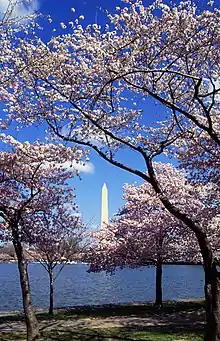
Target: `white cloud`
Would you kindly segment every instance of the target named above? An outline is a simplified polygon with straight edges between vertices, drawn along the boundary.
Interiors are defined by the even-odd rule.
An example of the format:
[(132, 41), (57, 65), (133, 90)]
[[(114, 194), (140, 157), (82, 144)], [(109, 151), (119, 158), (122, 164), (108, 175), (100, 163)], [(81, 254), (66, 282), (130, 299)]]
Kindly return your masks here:
[(64, 168), (70, 168), (80, 171), (78, 172), (93, 174), (94, 172), (94, 167), (93, 163), (89, 162), (81, 162), (81, 161), (77, 163), (76, 161), (73, 161), (69, 162), (65, 162), (63, 165)]
[(218, 78), (212, 81), (214, 82), (212, 84), (210, 80), (209, 83), (208, 93), (209, 92), (211, 92), (215, 90), (213, 89), (218, 90), (218, 93), (215, 94), (215, 101), (216, 103), (220, 103), (220, 95), (219, 91), (220, 87), (220, 78)]
[[(73, 160), (74, 161), (68, 161), (61, 163), (56, 163), (55, 166), (66, 170), (71, 169), (79, 172), (80, 173), (84, 173), (93, 174), (94, 172), (94, 167), (93, 163), (80, 161), (77, 162)], [(46, 169), (49, 167), (50, 167), (50, 162), (46, 161), (45, 161), (42, 166), (42, 167)], [(35, 165), (35, 163), (32, 164)], [(53, 163), (52, 163), (53, 165), (55, 164)], [(37, 163), (36, 164), (37, 166)]]
[[(12, 17), (17, 16), (27, 16), (33, 14), (37, 9), (38, 11), (39, 5), (38, 0), (26, 0), (20, 1), (12, 0), (12, 2), (11, 2), (8, 0), (0, 0), (0, 11), (3, 12), (9, 8), (12, 9), (13, 7)], [(16, 3), (17, 1), (17, 5)], [(10, 2), (10, 6), (9, 4)]]
[(82, 218), (82, 213), (78, 212), (75, 212), (71, 215), (74, 216), (77, 218)]
[(81, 217), (82, 219), (82, 213), (80, 212), (76, 212), (74, 208), (73, 207), (73, 203), (71, 206), (71, 203), (66, 203), (62, 206), (64, 207), (66, 212), (67, 212), (73, 216), (80, 219)]
[[(77, 139), (82, 140), (85, 142), (88, 142), (94, 146), (98, 147), (99, 148), (103, 147), (107, 144), (103, 141), (106, 141), (105, 136), (104, 134), (100, 134), (97, 136), (93, 133), (88, 134), (88, 131), (87, 134), (89, 136), (85, 137), (85, 136), (82, 137), (81, 133), (80, 128), (74, 129), (72, 129), (70, 124), (66, 124), (61, 130), (61, 134), (64, 136), (68, 138), (71, 137), (71, 134), (77, 138)], [(110, 138), (109, 139), (110, 141)]]
[(90, 232), (95, 232), (100, 231), (100, 225), (98, 224), (91, 223), (93, 224), (90, 224), (89, 228)]

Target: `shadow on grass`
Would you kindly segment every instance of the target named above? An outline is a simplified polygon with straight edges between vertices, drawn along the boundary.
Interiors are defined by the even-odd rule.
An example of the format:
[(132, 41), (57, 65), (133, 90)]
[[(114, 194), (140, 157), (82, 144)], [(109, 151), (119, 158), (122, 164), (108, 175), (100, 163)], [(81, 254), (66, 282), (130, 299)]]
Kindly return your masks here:
[(145, 304), (111, 304), (96, 306), (87, 306), (59, 309), (57, 311), (55, 318), (59, 319), (60, 317), (69, 319), (70, 315), (75, 315), (83, 317), (97, 317), (102, 318), (114, 316), (143, 316), (141, 317), (152, 315), (164, 313), (162, 314), (166, 314), (175, 313), (187, 311), (196, 311), (200, 310), (204, 308), (204, 301), (200, 301), (196, 302), (194, 301), (190, 302), (176, 301), (171, 301), (169, 302), (165, 302), (161, 309), (155, 308), (153, 304), (149, 303)]
[(25, 335), (20, 333), (1, 333), (0, 336), (0, 341), (24, 341), (25, 339)]
[[(46, 323), (41, 329), (42, 341), (110, 341), (128, 341), (132, 340), (145, 341), (202, 341), (202, 336), (204, 313), (204, 302), (166, 302), (160, 310), (154, 308), (153, 304), (115, 305), (93, 306), (87, 306), (72, 308), (58, 309), (52, 317), (45, 313), (38, 313), (37, 317), (39, 321), (45, 321)], [(122, 327), (104, 328), (92, 328), (85, 324), (83, 320), (84, 317), (104, 319), (110, 317), (118, 317), (121, 322)], [(6, 332), (0, 333), (0, 341), (25, 341), (25, 333)], [(23, 315), (6, 315), (0, 316), (0, 326), (4, 327), (4, 323), (9, 325), (13, 323), (24, 321)], [(78, 326), (74, 328), (57, 329), (57, 321), (68, 320), (80, 320)], [(153, 327), (145, 326), (144, 317), (149, 318), (153, 323)], [(46, 330), (50, 326), (50, 331)], [(112, 319), (113, 325), (115, 320)]]
[[(202, 341), (202, 335), (201, 331), (195, 331), (192, 333), (183, 332), (167, 329), (169, 328), (110, 328), (108, 329), (93, 329), (71, 330), (59, 330), (47, 332), (43, 332), (40, 340), (45, 341), (109, 341), (129, 341), (133, 340), (142, 341), (184, 341), (182, 340), (191, 341)], [(25, 336), (20, 334), (0, 334), (0, 341), (20, 341), (25, 339)]]
[(94, 330), (95, 329), (76, 331), (68, 331), (64, 333), (61, 332), (47, 335), (45, 334), (46, 340), (68, 341), (73, 340), (87, 341), (98, 340), (102, 340), (129, 341), (133, 340), (144, 341), (171, 341), (180, 339), (183, 340), (183, 336), (187, 340), (198, 341), (202, 340), (202, 334), (201, 330), (195, 331), (191, 333), (176, 331), (165, 328), (108, 328), (110, 329)]
[[(37, 313), (37, 317), (39, 321), (46, 320), (60, 320), (79, 319), (85, 317), (93, 317), (102, 318), (116, 316), (128, 316), (139, 317), (165, 315), (182, 313), (191, 316), (194, 312), (196, 316), (203, 311), (204, 307), (204, 302), (202, 301), (194, 302), (196, 301), (188, 302), (183, 302), (172, 301), (168, 302), (165, 302), (162, 308), (160, 309), (155, 308), (151, 303), (143, 304), (113, 304), (94, 306), (87, 306), (64, 308), (58, 308), (53, 316), (50, 316), (46, 313)], [(8, 322), (24, 321), (24, 317), (23, 314), (14, 314), (10, 315), (6, 315), (0, 316), (0, 324)]]
[(165, 302), (162, 308), (158, 309), (154, 305), (150, 303), (144, 304), (112, 304), (96, 306), (87, 306), (63, 309), (57, 310), (57, 319), (60, 316), (66, 316), (67, 318), (72, 314), (79, 316), (104, 318), (114, 316), (138, 316), (142, 317), (146, 316), (162, 314), (167, 314), (183, 312), (192, 311), (198, 311), (204, 308), (204, 301), (194, 302), (183, 302), (171, 301), (169, 302)]

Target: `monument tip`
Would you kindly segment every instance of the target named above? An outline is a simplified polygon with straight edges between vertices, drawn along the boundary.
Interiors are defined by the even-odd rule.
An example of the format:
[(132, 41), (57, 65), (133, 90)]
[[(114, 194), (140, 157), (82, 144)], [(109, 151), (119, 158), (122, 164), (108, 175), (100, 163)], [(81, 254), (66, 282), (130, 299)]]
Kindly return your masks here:
[(108, 190), (105, 182), (102, 187), (102, 199), (101, 216), (101, 229), (105, 229), (108, 224)]

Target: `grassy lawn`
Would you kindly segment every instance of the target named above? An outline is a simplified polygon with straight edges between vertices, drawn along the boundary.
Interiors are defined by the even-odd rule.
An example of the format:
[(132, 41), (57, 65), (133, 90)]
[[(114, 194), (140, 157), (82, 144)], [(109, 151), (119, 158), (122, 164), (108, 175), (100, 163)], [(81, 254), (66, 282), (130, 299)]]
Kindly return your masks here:
[[(157, 330), (152, 331), (150, 330), (134, 330), (131, 328), (111, 328), (107, 329), (86, 329), (70, 331), (60, 331), (43, 332), (41, 338), (42, 341), (94, 341), (128, 341), (132, 340), (143, 341), (202, 341), (202, 333), (179, 333), (165, 332)], [(25, 335), (16, 333), (0, 333), (0, 341), (22, 341), (26, 340)]]
[[(149, 316), (153, 316), (156, 314), (166, 314), (168, 315), (173, 313), (188, 312), (196, 312), (204, 308), (205, 305), (204, 300), (200, 300), (196, 301), (168, 301), (164, 303), (161, 309), (156, 309), (153, 304), (124, 304), (116, 305), (118, 304), (95, 306), (87, 306), (65, 309), (60, 309), (56, 310), (54, 316), (51, 318), (59, 320), (62, 319), (79, 318), (86, 317), (99, 318), (104, 318), (114, 316), (136, 316), (143, 317), (147, 315)], [(46, 312), (37, 314), (38, 320), (47, 319), (51, 319)], [(1, 322), (1, 316), (0, 319)]]
[[(66, 338), (65, 333), (59, 335), (55, 335), (55, 339), (59, 341), (82, 340), (82, 341), (103, 340), (115, 340), (128, 341), (132, 340), (147, 341), (190, 341), (202, 341), (202, 334), (188, 333), (189, 334), (179, 333), (169, 333), (161, 331), (139, 330), (134, 330), (131, 328), (108, 328), (110, 329), (94, 330), (90, 330), (73, 333), (69, 333), (69, 338)], [(49, 334), (44, 340), (51, 340)]]
[[(37, 318), (39, 321), (44, 320), (59, 320), (80, 319), (85, 317), (98, 318), (104, 318), (114, 316), (138, 316), (143, 317), (147, 315), (153, 316), (156, 314), (168, 314), (184, 312), (196, 312), (204, 308), (205, 305), (204, 300), (192, 301), (170, 301), (164, 302), (163, 307), (159, 310), (155, 308), (153, 304), (149, 303), (144, 304), (112, 304), (92, 306), (82, 306), (66, 308), (62, 308), (56, 309), (53, 316), (49, 316), (47, 312), (37, 312)], [(16, 321), (25, 321), (22, 312), (21, 314), (1, 315), (0, 318), (0, 325), (5, 322)]]
[[(42, 327), (41, 337), (41, 341), (110, 341), (128, 341), (132, 340), (143, 341), (202, 341), (202, 337), (203, 325), (196, 323), (203, 320), (203, 312), (204, 302), (166, 302), (161, 310), (155, 309), (151, 304), (115, 305), (88, 307), (82, 307), (66, 309), (58, 309), (53, 317), (49, 317), (46, 313), (38, 313), (37, 317), (42, 326), (49, 326), (51, 330)], [(26, 341), (25, 334), (12, 332), (1, 332), (1, 326), (15, 324), (20, 324), (23, 319), (23, 315), (12, 315), (0, 316), (0, 341)], [(112, 326), (100, 324), (106, 321), (114, 316), (118, 320), (123, 319), (124, 323), (119, 327), (114, 324), (115, 319)], [(153, 318), (155, 325), (144, 325), (143, 321), (145, 317)], [(98, 322), (93, 326), (83, 325), (84, 319)], [(129, 323), (129, 318), (131, 322), (133, 317), (141, 323), (136, 326)], [(75, 326), (70, 324), (75, 322), (83, 323)], [(164, 323), (157, 325), (158, 319)], [(64, 326), (62, 323), (69, 322)], [(174, 318), (176, 323), (173, 323)]]

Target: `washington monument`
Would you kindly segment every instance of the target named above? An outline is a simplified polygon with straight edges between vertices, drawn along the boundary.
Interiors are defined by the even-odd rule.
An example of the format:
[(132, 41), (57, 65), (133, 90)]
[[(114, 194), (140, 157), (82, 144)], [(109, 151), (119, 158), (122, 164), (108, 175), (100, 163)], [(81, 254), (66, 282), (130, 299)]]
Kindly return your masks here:
[(108, 223), (108, 190), (106, 185), (104, 182), (102, 189), (102, 198), (101, 215), (101, 229), (104, 229)]

